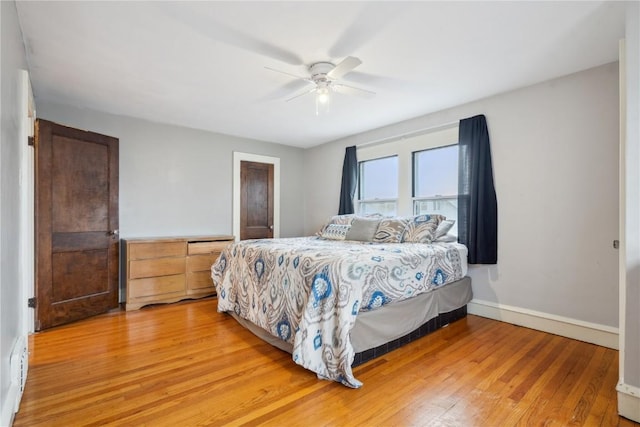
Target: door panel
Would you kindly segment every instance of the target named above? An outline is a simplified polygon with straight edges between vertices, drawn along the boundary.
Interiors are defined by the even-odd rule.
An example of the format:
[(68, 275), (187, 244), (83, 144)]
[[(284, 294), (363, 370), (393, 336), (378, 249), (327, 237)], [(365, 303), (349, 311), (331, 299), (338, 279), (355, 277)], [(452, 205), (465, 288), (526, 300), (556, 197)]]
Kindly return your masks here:
[(74, 232), (81, 230), (86, 232), (109, 229), (109, 214), (108, 191), (103, 191), (109, 188), (109, 147), (105, 145), (83, 141), (82, 143), (75, 139), (53, 135), (52, 148), (52, 227), (55, 233), (66, 232)]
[(108, 251), (104, 250), (96, 250), (92, 251), (52, 253), (53, 277), (53, 282), (52, 303), (56, 304), (82, 297), (86, 295), (98, 294), (108, 292), (108, 278), (107, 274), (108, 264)]
[(75, 129), (38, 119), (36, 128), (36, 331), (77, 320), (107, 311), (118, 306), (118, 139)]
[(273, 199), (274, 169), (273, 164), (241, 161), (241, 204), (240, 227), (240, 240), (248, 239), (269, 238), (273, 238)]

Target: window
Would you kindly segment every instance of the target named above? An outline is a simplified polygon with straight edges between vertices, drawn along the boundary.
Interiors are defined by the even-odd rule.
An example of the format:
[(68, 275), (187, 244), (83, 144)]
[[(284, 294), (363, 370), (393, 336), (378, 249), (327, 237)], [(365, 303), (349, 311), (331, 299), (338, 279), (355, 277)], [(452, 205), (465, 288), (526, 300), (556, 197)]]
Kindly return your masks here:
[(402, 138), (385, 143), (358, 148), (359, 167), (358, 190), (358, 199), (356, 203), (356, 213), (363, 214), (401, 215), (406, 216), (429, 213), (443, 215), (450, 219), (457, 219), (458, 163), (458, 127), (456, 126), (424, 134)]
[(358, 213), (365, 214), (379, 213), (385, 215), (396, 215), (397, 209), (398, 187), (398, 156), (392, 156), (390, 157), (382, 158), (359, 162), (359, 170)]
[[(414, 215), (427, 214), (439, 214), (451, 219), (457, 219), (458, 196), (458, 144), (413, 152), (413, 211)], [(450, 234), (457, 234), (457, 227), (455, 223)]]

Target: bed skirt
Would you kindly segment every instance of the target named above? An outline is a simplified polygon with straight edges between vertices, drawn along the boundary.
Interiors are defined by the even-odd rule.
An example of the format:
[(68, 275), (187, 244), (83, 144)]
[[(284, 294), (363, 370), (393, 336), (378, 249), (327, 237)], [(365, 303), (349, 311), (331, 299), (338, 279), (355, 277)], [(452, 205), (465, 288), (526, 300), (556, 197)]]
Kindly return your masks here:
[(355, 367), (390, 352), (427, 335), (459, 319), (466, 317), (467, 313), (467, 305), (449, 312), (441, 314), (425, 323), (413, 331), (401, 337), (375, 347), (356, 353), (351, 367)]
[[(436, 330), (454, 321), (466, 316), (467, 312), (466, 304), (472, 299), (471, 280), (468, 276), (459, 280), (443, 286), (432, 291), (398, 303), (386, 305), (378, 309), (359, 313), (350, 334), (352, 345), (356, 354), (352, 366), (356, 366), (396, 349)], [(284, 351), (292, 353), (293, 346), (233, 313), (229, 313), (244, 327), (263, 340)]]

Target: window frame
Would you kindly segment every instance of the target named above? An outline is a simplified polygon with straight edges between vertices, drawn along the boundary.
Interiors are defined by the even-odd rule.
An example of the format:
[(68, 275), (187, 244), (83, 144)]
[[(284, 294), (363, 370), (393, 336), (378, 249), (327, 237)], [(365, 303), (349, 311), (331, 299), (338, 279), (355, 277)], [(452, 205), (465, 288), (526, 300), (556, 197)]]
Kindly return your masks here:
[[(451, 145), (458, 143), (458, 122), (453, 125), (442, 127), (425, 132), (403, 136), (361, 146), (357, 148), (358, 163), (365, 161), (394, 156), (398, 156), (398, 181), (397, 216), (413, 216), (413, 153), (419, 151)], [(356, 213), (360, 213), (360, 192), (358, 187), (357, 197), (354, 203)], [(360, 178), (360, 165), (357, 172)]]

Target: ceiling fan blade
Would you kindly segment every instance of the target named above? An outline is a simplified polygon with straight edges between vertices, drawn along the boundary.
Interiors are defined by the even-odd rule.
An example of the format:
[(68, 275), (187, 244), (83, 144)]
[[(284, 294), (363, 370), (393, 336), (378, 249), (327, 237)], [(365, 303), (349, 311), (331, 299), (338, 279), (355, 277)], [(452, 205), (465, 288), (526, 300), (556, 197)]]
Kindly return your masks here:
[(313, 82), (310, 78), (297, 75), (283, 71), (269, 67), (265, 66), (264, 68), (269, 70), (272, 71), (287, 75), (295, 78), (307, 81)]
[(410, 14), (414, 11), (405, 7), (398, 7), (397, 3), (391, 2), (373, 1), (375, 2), (363, 2), (359, 12), (350, 23), (338, 37), (328, 52), (329, 56), (338, 58), (359, 51), (361, 47), (365, 46), (377, 37), (381, 35), (386, 28), (401, 15), (406, 15), (408, 10)]
[(311, 89), (298, 94), (286, 100), (286, 102), (292, 101), (292, 100), (308, 94), (316, 91), (318, 89), (315, 87)]
[(383, 88), (390, 90), (396, 91), (400, 90), (404, 91), (415, 90), (415, 88), (409, 81), (383, 76), (357, 71), (353, 71), (348, 74), (348, 76), (345, 76), (343, 81), (350, 84), (362, 85), (370, 87)]
[(307, 81), (299, 79), (295, 79), (297, 80), (292, 80), (287, 83), (279, 88), (258, 99), (261, 101), (268, 101), (281, 100), (288, 96), (298, 92), (308, 86), (310, 83)]
[(359, 58), (349, 56), (335, 66), (332, 70), (327, 73), (327, 77), (331, 79), (339, 79), (362, 63), (362, 62)]
[(360, 88), (348, 85), (342, 84), (332, 84), (331, 87), (339, 93), (350, 95), (354, 95), (362, 97), (366, 97), (369, 98), (375, 96), (376, 94), (375, 92)]
[(197, 6), (186, 7), (178, 2), (154, 2), (154, 6), (172, 19), (185, 26), (189, 31), (193, 31), (205, 37), (257, 54), (293, 65), (302, 65), (304, 61), (297, 55), (279, 46), (270, 43), (253, 35), (250, 31), (241, 31), (230, 26), (221, 21), (215, 19), (215, 5), (200, 2)]

